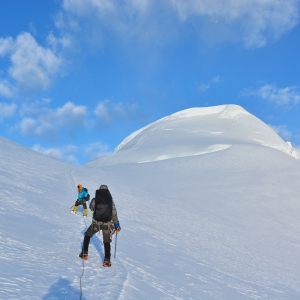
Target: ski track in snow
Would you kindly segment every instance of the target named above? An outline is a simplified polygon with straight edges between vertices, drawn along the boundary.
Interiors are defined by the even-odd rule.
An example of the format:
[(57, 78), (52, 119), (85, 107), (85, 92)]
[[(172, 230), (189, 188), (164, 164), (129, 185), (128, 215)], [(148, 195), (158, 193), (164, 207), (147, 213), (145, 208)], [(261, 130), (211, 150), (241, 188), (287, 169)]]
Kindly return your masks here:
[[(57, 251), (49, 251), (45, 253), (45, 249), (41, 247), (34, 248), (24, 243), (0, 236), (1, 251), (0, 258), (2, 262), (1, 267), (9, 270), (11, 264), (16, 256), (22, 261), (20, 264), (19, 273), (24, 275), (16, 278), (8, 271), (7, 278), (0, 278), (0, 299), (10, 300), (17, 299), (41, 299), (45, 300), (72, 299), (79, 299), (80, 285), (80, 276), (81, 278), (84, 262), (84, 274), (82, 278), (82, 287), (83, 299), (99, 299), (99, 293), (105, 299), (118, 299), (127, 277), (127, 273), (121, 261), (112, 258), (113, 264), (111, 268), (103, 268), (102, 264), (103, 258), (103, 244), (98, 235), (95, 235), (91, 240), (89, 258), (87, 261), (82, 261), (78, 256), (79, 251), (83, 235), (90, 221), (89, 219), (85, 220), (80, 216), (72, 215), (74, 219), (73, 228), (73, 232), (69, 230), (65, 235), (63, 243), (57, 241), (56, 245)], [(42, 296), (37, 297), (33, 296), (39, 289), (41, 294), (49, 289), (49, 291)], [(70, 257), (66, 261), (65, 256), (66, 249), (70, 253)], [(80, 230), (80, 234), (73, 234), (76, 230), (74, 227)], [(62, 275), (59, 279), (55, 279), (58, 273)], [(114, 248), (114, 243), (112, 243), (112, 252)], [(14, 252), (13, 256), (7, 255)], [(50, 286), (45, 286), (46, 281)], [(73, 246), (77, 243), (77, 248)], [(43, 272), (47, 269), (47, 273)]]
[[(74, 255), (75, 259), (75, 266), (67, 268), (74, 278), (71, 285), (75, 288), (79, 289), (80, 285), (80, 279), (81, 277), (82, 291), (82, 299), (97, 299), (100, 297), (104, 299), (118, 299), (122, 291), (124, 283), (127, 279), (128, 273), (120, 260), (113, 258), (115, 243), (115, 236), (113, 236), (113, 242), (111, 243), (112, 261), (112, 266), (109, 268), (104, 268), (102, 265), (104, 258), (102, 236), (102, 232), (95, 234), (90, 241), (89, 252), (89, 259), (85, 262), (78, 257), (85, 232), (91, 223), (91, 218), (92, 212), (89, 210), (89, 215), (86, 219), (82, 217), (82, 208), (80, 205), (76, 215), (71, 215), (75, 218), (74, 222), (80, 221), (81, 225), (81, 238), (77, 238), (78, 248), (78, 252)], [(88, 189), (92, 200), (96, 187), (94, 190), (89, 186), (99, 186), (99, 182), (95, 180), (87, 180), (82, 177), (80, 172), (73, 170), (71, 176), (74, 183), (72, 187), (75, 191), (77, 196), (76, 184), (81, 183)], [(61, 299), (60, 293), (57, 297), (52, 295), (51, 295), (42, 299)], [(78, 292), (75, 298), (74, 294), (74, 299), (78, 298)]]

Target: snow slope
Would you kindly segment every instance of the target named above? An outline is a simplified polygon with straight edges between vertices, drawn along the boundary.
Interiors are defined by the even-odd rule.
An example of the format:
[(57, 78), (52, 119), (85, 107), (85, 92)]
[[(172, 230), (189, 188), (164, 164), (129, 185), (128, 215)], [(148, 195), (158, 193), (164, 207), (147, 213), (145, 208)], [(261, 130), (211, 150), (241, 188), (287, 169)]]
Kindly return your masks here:
[[(0, 230), (0, 299), (80, 299), (80, 277), (82, 285), (82, 299), (300, 299), (300, 202), (299, 198), (300, 162), (294, 156), (298, 154), (266, 125), (240, 107), (229, 105), (209, 108), (197, 108), (180, 112), (153, 123), (130, 136), (121, 143), (113, 154), (105, 158), (80, 167), (75, 167), (58, 162), (0, 137), (0, 181), (2, 188), (2, 198)], [(79, 215), (71, 215), (68, 210), (76, 199), (76, 182), (82, 182), (92, 194), (103, 183), (108, 184), (116, 204), (122, 229), (117, 242), (117, 256), (110, 269), (102, 267), (103, 248), (101, 235), (94, 236), (91, 241), (88, 261), (84, 262), (77, 258), (85, 230), (91, 221), (91, 213), (86, 220)]]

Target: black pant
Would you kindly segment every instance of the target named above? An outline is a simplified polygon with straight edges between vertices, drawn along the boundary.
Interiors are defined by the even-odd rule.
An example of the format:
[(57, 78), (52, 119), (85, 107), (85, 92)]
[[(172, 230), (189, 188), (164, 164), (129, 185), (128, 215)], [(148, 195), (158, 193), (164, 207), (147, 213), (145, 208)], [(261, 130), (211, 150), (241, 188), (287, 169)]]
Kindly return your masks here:
[(110, 235), (110, 225), (106, 223), (99, 224), (93, 223), (89, 226), (89, 227), (85, 233), (83, 244), (83, 250), (82, 248), (83, 253), (88, 253), (88, 249), (91, 237), (100, 230), (102, 230), (104, 247), (105, 259), (109, 259), (110, 260), (111, 253), (110, 244), (111, 240)]
[(86, 201), (85, 200), (81, 201), (76, 200), (75, 204), (73, 205), (76, 206), (83, 205), (83, 208), (86, 209), (87, 209)]

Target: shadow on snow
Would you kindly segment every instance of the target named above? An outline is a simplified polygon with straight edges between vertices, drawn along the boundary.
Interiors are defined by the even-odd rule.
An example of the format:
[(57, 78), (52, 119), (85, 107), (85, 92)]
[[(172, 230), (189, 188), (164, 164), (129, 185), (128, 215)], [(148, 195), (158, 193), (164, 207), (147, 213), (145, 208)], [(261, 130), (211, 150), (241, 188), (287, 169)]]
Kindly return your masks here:
[[(48, 293), (41, 299), (46, 300), (66, 300), (79, 299), (80, 297), (80, 290), (76, 289), (72, 287), (70, 281), (65, 278), (61, 277), (50, 287)], [(83, 297), (80, 299), (85, 300), (87, 299)]]

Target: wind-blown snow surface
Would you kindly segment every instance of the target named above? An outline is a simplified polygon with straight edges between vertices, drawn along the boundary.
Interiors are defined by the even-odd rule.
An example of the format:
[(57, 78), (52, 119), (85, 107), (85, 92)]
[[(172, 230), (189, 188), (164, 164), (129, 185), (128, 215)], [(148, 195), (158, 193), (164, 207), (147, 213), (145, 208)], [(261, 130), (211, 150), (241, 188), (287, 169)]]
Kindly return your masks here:
[[(117, 256), (111, 268), (102, 268), (103, 248), (101, 235), (92, 237), (89, 254), (89, 260), (84, 262), (84, 273), (82, 277), (82, 299), (300, 299), (300, 161), (294, 157), (298, 154), (265, 124), (238, 106), (227, 105), (209, 108), (197, 108), (177, 113), (149, 125), (125, 139), (111, 156), (80, 167), (71, 166), (50, 159), (0, 137), (0, 181), (2, 189), (2, 197), (0, 231), (0, 299), (80, 299), (80, 279), (83, 269), (83, 262), (78, 257), (84, 232), (91, 221), (91, 215), (85, 220), (79, 215), (70, 215), (69, 210), (77, 196), (76, 185), (79, 181), (90, 190), (91, 195), (103, 183), (108, 185), (115, 200), (122, 229), (117, 241)], [(114, 253), (114, 239), (111, 246)]]

